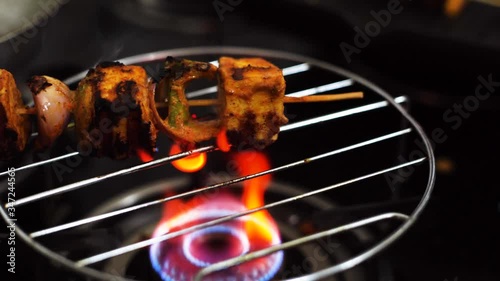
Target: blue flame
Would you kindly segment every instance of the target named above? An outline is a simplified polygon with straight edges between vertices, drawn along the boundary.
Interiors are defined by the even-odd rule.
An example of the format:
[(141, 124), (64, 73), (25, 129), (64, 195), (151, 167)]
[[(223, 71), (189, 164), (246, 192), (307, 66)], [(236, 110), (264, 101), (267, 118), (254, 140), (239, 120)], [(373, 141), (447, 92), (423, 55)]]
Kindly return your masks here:
[[(212, 262), (203, 259), (203, 248), (199, 254), (190, 248), (197, 239), (202, 239), (207, 236), (220, 234), (223, 240), (226, 236), (229, 243), (238, 243), (239, 250), (235, 251), (238, 256), (267, 247), (281, 243), (279, 233), (273, 233), (273, 240), (264, 245), (262, 241), (253, 241), (249, 238), (244, 229), (244, 223), (247, 217), (240, 218), (209, 227), (152, 245), (150, 249), (150, 258), (154, 269), (159, 275), (163, 281), (190, 281), (202, 268), (223, 260), (236, 253), (223, 253), (218, 257), (214, 257)], [(185, 213), (159, 225), (156, 230), (154, 236), (158, 236), (196, 224), (241, 212), (244, 207), (238, 200), (230, 200), (226, 197), (221, 203), (218, 198), (196, 207)], [(246, 280), (269, 281), (275, 276), (281, 267), (284, 255), (282, 251), (280, 251), (264, 257), (251, 260), (239, 265), (209, 275), (203, 280), (222, 281)]]

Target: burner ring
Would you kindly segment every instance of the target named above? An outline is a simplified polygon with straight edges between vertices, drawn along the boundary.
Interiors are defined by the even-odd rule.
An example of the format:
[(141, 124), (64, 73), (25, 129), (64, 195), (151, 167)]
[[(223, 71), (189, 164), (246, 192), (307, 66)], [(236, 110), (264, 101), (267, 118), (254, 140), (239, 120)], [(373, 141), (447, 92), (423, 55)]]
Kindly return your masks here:
[[(210, 227), (187, 235), (186, 236), (183, 242), (183, 253), (190, 262), (200, 267), (204, 267), (223, 260), (246, 254), (250, 249), (250, 243), (248, 238), (242, 230), (224, 225)], [(196, 252), (196, 247), (198, 247), (200, 252)]]
[[(236, 219), (190, 232), (174, 238), (151, 245), (150, 250), (150, 258), (153, 268), (164, 281), (179, 280), (192, 280), (199, 271), (208, 266), (233, 258), (241, 256), (253, 251), (257, 251), (281, 243), (279, 231), (274, 221), (263, 222), (251, 215), (241, 217)], [(163, 219), (154, 232), (153, 238), (226, 216), (237, 214), (246, 209), (242, 202), (237, 198), (229, 194), (222, 193), (192, 208), (185, 213)], [(208, 276), (207, 280), (246, 280), (267, 281), (274, 277), (281, 267), (283, 260), (283, 251), (279, 252), (235, 266)], [(259, 229), (259, 233), (266, 231), (270, 232), (269, 240), (262, 236), (249, 234), (245, 227), (248, 222)]]

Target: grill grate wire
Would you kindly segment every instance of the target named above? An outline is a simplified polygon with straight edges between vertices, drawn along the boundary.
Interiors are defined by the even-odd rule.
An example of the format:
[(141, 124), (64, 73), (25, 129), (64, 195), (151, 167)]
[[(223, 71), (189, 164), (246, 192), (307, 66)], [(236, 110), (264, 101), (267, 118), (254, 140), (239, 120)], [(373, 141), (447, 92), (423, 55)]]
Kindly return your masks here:
[[(429, 176), (426, 190), (420, 203), (412, 214), (405, 214), (396, 212), (384, 213), (373, 216), (257, 251), (211, 265), (201, 270), (195, 278), (199, 280), (211, 273), (235, 266), (244, 262), (307, 243), (317, 239), (383, 221), (392, 220), (402, 222), (398, 229), (379, 243), (361, 254), (331, 267), (293, 280), (316, 280), (349, 269), (367, 259), (390, 244), (409, 228), (426, 204), (434, 184), (434, 159), (428, 140), (416, 121), (398, 105), (408, 101), (404, 95), (393, 98), (374, 85), (355, 75), (344, 75), (351, 78), (332, 82), (297, 91), (286, 95), (298, 97), (323, 93), (357, 85), (368, 86), (382, 96), (382, 100), (365, 104), (288, 124), (282, 127), (280, 134), (325, 122), (389, 107), (396, 107), (413, 126), (365, 140), (346, 146), (302, 159), (258, 173), (236, 178), (175, 195), (94, 216), (88, 217), (29, 233), (25, 233), (20, 226), (17, 230), (20, 237), (47, 256), (83, 273), (105, 280), (118, 277), (91, 268), (90, 265), (182, 235), (256, 212), (272, 208), (357, 182), (403, 168), (427, 162), (429, 166)], [(347, 180), (295, 196), (267, 204), (261, 207), (247, 210), (236, 214), (218, 218), (204, 223), (121, 247), (78, 260), (73, 261), (59, 255), (37, 242), (38, 238), (83, 225), (89, 224), (149, 207), (211, 190), (229, 187), (236, 183), (264, 175), (277, 173), (283, 170), (299, 167), (324, 158), (333, 156), (384, 141), (404, 136), (411, 133), (418, 133), (427, 146), (427, 155), (421, 158), (378, 170)], [(143, 63), (161, 60), (168, 55), (179, 56), (222, 53), (235, 54), (263, 55), (290, 58), (301, 63), (282, 68), (284, 75), (289, 76), (309, 71), (313, 66), (323, 68), (327, 71), (344, 72), (329, 65), (312, 59), (274, 51), (232, 47), (214, 48), (204, 48), (182, 49), (159, 52), (122, 59), (125, 64)], [(110, 173), (86, 179), (18, 199), (12, 204), (3, 204), (4, 208), (11, 207), (18, 207), (80, 189), (111, 178), (139, 172), (150, 168), (164, 165), (195, 153), (217, 151), (215, 146), (205, 146), (194, 150), (154, 160)], [(31, 169), (74, 156), (79, 152), (74, 152), (16, 168), (16, 171)], [(186, 94), (190, 98), (197, 97), (215, 92), (217, 87), (209, 87)], [(83, 77), (83, 72), (66, 80), (65, 83), (74, 83)], [(0, 213), (4, 219), (8, 220), (5, 210), (1, 208)], [(1, 172), (0, 177), (5, 175), (9, 172)]]

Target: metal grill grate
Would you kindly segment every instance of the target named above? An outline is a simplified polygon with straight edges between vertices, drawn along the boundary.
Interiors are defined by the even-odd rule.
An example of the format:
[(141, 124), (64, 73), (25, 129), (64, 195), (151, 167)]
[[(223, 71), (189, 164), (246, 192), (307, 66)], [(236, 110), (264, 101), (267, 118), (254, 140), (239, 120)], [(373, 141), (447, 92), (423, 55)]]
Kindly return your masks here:
[[(202, 280), (204, 276), (275, 252), (295, 247), (319, 239), (383, 221), (401, 221), (397, 229), (358, 255), (322, 270), (293, 279), (294, 280), (315, 280), (336, 274), (353, 267), (380, 252), (401, 236), (416, 220), (426, 205), (434, 184), (434, 160), (430, 143), (420, 126), (400, 104), (407, 102), (406, 97), (401, 96), (394, 98), (376, 86), (362, 78), (327, 63), (303, 56), (269, 50), (231, 47), (202, 47), (196, 48), (163, 51), (121, 59), (124, 64), (144, 64), (162, 61), (167, 56), (181, 57), (230, 55), (237, 56), (258, 56), (282, 62), (283, 72), (288, 82), (313, 69), (328, 79), (336, 80), (291, 92), (286, 95), (297, 97), (330, 92), (349, 87), (365, 92), (366, 99), (358, 101), (348, 108), (341, 108), (343, 104), (337, 104), (332, 112), (300, 119), (281, 127), (280, 136), (292, 131), (319, 125), (330, 128), (336, 128), (328, 122), (354, 116), (370, 117), (370, 113), (379, 110), (390, 110), (398, 114), (409, 126), (373, 137), (366, 137), (348, 145), (318, 153), (310, 153), (307, 157), (283, 164), (266, 171), (213, 184), (197, 189), (93, 216), (83, 218), (55, 226), (27, 233), (21, 224), (17, 229), (18, 236), (47, 257), (81, 273), (104, 280), (121, 280), (121, 277), (97, 270), (92, 265), (129, 252), (138, 250), (175, 237), (266, 209), (270, 209), (356, 183), (361, 183), (369, 179), (407, 167), (425, 163), (427, 167), (425, 187), (419, 203), (411, 213), (390, 212), (377, 214), (343, 225), (309, 235), (255, 252), (250, 253), (205, 267), (198, 274), (195, 280)], [(413, 134), (425, 144), (425, 156), (381, 168), (376, 166), (370, 171), (352, 178), (314, 189), (299, 195), (269, 203), (264, 206), (213, 220), (153, 238), (147, 239), (77, 260), (70, 260), (40, 243), (37, 239), (70, 229), (94, 223), (133, 212), (176, 199), (184, 198), (208, 191), (230, 187), (236, 183), (267, 174), (275, 174), (293, 168), (299, 169), (314, 162), (394, 139), (402, 138)], [(17, 199), (13, 206), (21, 208), (31, 203), (78, 190), (84, 190), (89, 186), (115, 177), (138, 173), (147, 169), (159, 167), (198, 152), (213, 152), (217, 150), (215, 146), (206, 146), (191, 151), (157, 159), (114, 172), (87, 178), (83, 180)], [(78, 151), (50, 159), (16, 168), (16, 171), (30, 169), (74, 156)], [(187, 95), (192, 98), (216, 92), (216, 86), (193, 91)], [(80, 80), (86, 73), (81, 73), (66, 80), (67, 85)], [(2, 207), (0, 213), (5, 220), (10, 220)], [(2, 172), (0, 176), (5, 176), (8, 172)], [(389, 155), (397, 152), (395, 148)], [(280, 141), (273, 145), (280, 145)]]

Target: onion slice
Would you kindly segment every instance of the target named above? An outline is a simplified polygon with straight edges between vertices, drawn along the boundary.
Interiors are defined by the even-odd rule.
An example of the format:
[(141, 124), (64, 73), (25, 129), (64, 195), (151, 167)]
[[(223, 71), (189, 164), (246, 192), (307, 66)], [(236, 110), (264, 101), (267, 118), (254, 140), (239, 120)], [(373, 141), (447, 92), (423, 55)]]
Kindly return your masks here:
[(35, 144), (38, 149), (45, 149), (51, 147), (54, 142), (63, 132), (69, 122), (74, 105), (74, 92), (69, 89), (69, 87), (59, 80), (48, 76), (33, 76), (28, 80), (28, 85), (33, 95), (36, 110), (37, 118), (38, 135)]

